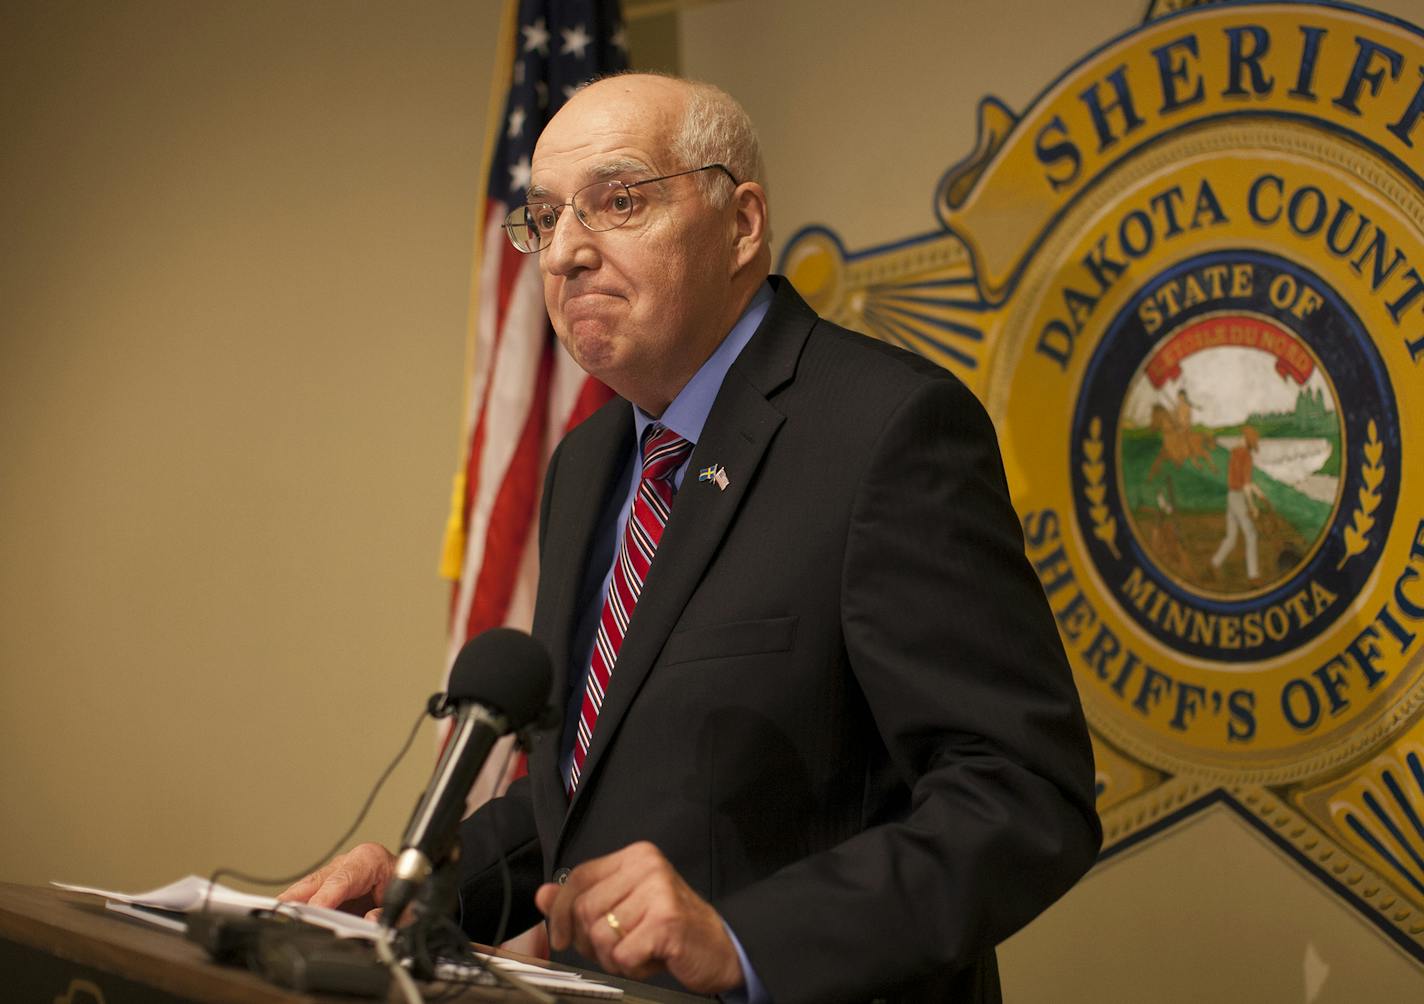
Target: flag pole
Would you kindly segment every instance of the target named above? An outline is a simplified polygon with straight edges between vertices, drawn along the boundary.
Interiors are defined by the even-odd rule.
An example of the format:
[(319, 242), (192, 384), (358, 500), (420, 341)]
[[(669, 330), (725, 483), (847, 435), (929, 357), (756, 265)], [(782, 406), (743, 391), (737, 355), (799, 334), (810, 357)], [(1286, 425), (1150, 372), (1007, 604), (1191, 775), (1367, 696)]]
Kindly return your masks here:
[(450, 509), (444, 531), (438, 573), (444, 579), (457, 583), (461, 576), (467, 543), (466, 506), (468, 450), (470, 446), (469, 418), (473, 403), (471, 391), (477, 360), (480, 276), (483, 268), (485, 215), (487, 208), (489, 175), (504, 116), (509, 81), (513, 72), (518, 19), (518, 0), (505, 0), (501, 16), (494, 70), (491, 83), (476, 205), (472, 262), (470, 275), (462, 390), (462, 405), (457, 448), (457, 467), (452, 479)]

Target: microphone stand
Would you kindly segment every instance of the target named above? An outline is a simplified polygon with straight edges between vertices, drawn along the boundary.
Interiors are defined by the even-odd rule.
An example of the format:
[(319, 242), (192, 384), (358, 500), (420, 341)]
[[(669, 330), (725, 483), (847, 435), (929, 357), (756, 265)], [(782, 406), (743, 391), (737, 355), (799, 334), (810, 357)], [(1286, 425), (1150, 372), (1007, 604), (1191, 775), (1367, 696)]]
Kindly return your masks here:
[[(412, 921), (397, 930), (395, 945), (401, 958), (410, 960), (412, 976), (429, 983), (437, 980), (436, 965), (441, 956), (457, 961), (472, 950), (462, 931), (457, 937), (451, 919), (457, 913), (459, 844), (458, 833), (452, 833), (445, 851), (417, 892), (410, 907)], [(497, 981), (539, 1004), (558, 1004), (555, 997), (498, 966), (484, 963), (483, 968)], [(431, 697), (431, 709), (436, 717), (444, 717), (450, 711), (436, 712), (436, 701), (441, 695)], [(522, 748), (528, 749), (527, 737), (521, 732), (516, 740)], [(499, 950), (491, 946), (491, 956)], [(398, 923), (400, 918), (393, 918), (393, 923)]]
[(450, 930), (457, 903), (458, 865), (458, 841), (452, 841), (453, 845), (434, 868), (429, 877), (422, 885), (410, 907), (413, 918), (411, 923), (398, 930), (396, 943), (402, 956), (411, 959), (413, 976), (425, 981), (434, 981), (436, 977), (436, 962), (439, 957), (458, 958), (468, 950), (462, 939), (454, 938)]

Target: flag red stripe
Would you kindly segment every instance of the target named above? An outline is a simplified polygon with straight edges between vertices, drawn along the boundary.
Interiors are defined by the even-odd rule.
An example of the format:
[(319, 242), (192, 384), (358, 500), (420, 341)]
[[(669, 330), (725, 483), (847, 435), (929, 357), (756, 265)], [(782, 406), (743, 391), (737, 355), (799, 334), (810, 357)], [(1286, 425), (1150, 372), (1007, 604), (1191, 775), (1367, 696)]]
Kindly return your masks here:
[(613, 397), (612, 391), (603, 383), (592, 377), (588, 377), (581, 386), (578, 394), (562, 430), (566, 433), (579, 424), (605, 403)]
[[(498, 375), (498, 350), (505, 336), (504, 315), (525, 256), (505, 245), (501, 250), (498, 263), (499, 279), (497, 302), (497, 318), (482, 364), (488, 368), (467, 453), (465, 468), (465, 490), (461, 515), (463, 526), (471, 526), (471, 514), (480, 489), (480, 473), (484, 455), (487, 412), (490, 396), (494, 391)], [(450, 593), (449, 622), (453, 630), (459, 615), (458, 605), (464, 573), (453, 585)], [(485, 232), (506, 210), (502, 203), (491, 201), (486, 206)]]
[(554, 349), (551, 341), (546, 340), (539, 361), (529, 410), (518, 442), (492, 507), (483, 561), (479, 571), (465, 626), (465, 637), (472, 637), (482, 631), (503, 624), (507, 614), (521, 559), (538, 510), (543, 462), (543, 446), (548, 413), (548, 396)]

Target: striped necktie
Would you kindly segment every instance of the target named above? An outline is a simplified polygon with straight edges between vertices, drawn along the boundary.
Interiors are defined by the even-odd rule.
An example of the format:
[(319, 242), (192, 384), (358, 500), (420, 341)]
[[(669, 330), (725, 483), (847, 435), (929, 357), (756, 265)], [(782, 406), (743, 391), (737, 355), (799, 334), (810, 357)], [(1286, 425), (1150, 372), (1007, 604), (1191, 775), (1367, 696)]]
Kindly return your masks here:
[(642, 475), (622, 536), (596, 633), (575, 738), (572, 761), (566, 786), (570, 797), (577, 787), (597, 720), (626, 630), (669, 516), (674, 493), (673, 475), (688, 457), (694, 445), (660, 424), (652, 424), (645, 430), (642, 443)]

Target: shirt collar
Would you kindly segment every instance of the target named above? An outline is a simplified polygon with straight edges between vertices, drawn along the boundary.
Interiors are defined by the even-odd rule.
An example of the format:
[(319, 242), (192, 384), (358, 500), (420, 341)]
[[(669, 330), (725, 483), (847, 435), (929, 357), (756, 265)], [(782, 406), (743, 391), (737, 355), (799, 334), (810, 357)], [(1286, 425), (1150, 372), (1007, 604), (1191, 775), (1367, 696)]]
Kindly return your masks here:
[(646, 415), (640, 408), (634, 407), (636, 443), (641, 443), (644, 430), (654, 422), (659, 422), (695, 445), (699, 439), (709, 413), (727, 372), (763, 320), (774, 297), (770, 283), (763, 282), (743, 313), (728, 334), (673, 400), (660, 418), (655, 419)]

